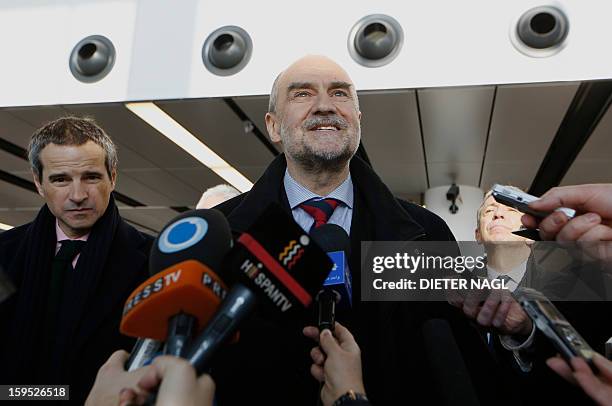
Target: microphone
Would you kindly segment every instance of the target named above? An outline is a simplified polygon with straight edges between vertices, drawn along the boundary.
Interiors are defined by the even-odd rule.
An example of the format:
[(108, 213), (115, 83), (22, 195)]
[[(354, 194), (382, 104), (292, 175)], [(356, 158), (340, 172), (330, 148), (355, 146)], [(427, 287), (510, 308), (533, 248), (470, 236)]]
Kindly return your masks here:
[(324, 283), (324, 288), (317, 294), (318, 320), (319, 332), (328, 329), (333, 333), (335, 324), (335, 316), (336, 304), (349, 309), (352, 305), (352, 296), (351, 277), (346, 258), (350, 253), (350, 240), (348, 235), (343, 228), (337, 225), (328, 223), (316, 228), (311, 231), (311, 236), (319, 245), (322, 249), (326, 251), (333, 262), (333, 267)]
[(158, 352), (162, 345), (161, 341), (149, 338), (139, 338), (133, 348), (125, 365), (125, 371), (131, 372), (145, 366)]
[(185, 314), (194, 315), (200, 325), (205, 325), (225, 295), (226, 287), (219, 277), (196, 260), (188, 260), (176, 264), (146, 280), (129, 296), (126, 302), (120, 327), (122, 333), (130, 336), (152, 338), (158, 340), (165, 340), (169, 333), (169, 320), (178, 315)]
[[(219, 211), (203, 210), (187, 211), (178, 216), (168, 225), (163, 229), (153, 246), (150, 257), (150, 272), (153, 274), (166, 267), (179, 261), (189, 259), (196, 259), (210, 270), (216, 270), (220, 268), (222, 258), (231, 246), (232, 240), (230, 228), (225, 217)], [(195, 313), (186, 313), (181, 311), (168, 320), (168, 330), (164, 354), (182, 356), (183, 349), (192, 337), (195, 328), (196, 318)], [(211, 314), (205, 313), (206, 321)], [(212, 302), (217, 306), (217, 302)]]
[(149, 272), (153, 275), (135, 290), (127, 300), (121, 325), (121, 330), (124, 334), (161, 340), (167, 339), (164, 353), (177, 356), (181, 356), (195, 329), (206, 324), (224, 297), (227, 289), (224, 283), (214, 271), (220, 268), (222, 258), (231, 246), (231, 233), (226, 218), (217, 210), (196, 210), (183, 213), (166, 226), (155, 241), (150, 256)]
[(332, 262), (325, 253), (278, 204), (269, 205), (251, 227), (237, 239), (236, 243), (225, 259), (223, 267), (226, 279), (233, 282), (233, 286), (213, 318), (189, 349), (186, 357), (199, 374), (209, 368), (211, 358), (219, 347), (238, 327), (243, 320), (253, 311), (258, 302), (271, 317), (282, 319), (301, 314), (312, 303), (314, 295), (319, 291), (332, 266)]
[(440, 319), (430, 319), (423, 324), (422, 331), (426, 354), (433, 377), (437, 386), (446, 388), (441, 393), (443, 397), (443, 405), (479, 405), (480, 403), (473, 387), (470, 376), (449, 324), (446, 320)]

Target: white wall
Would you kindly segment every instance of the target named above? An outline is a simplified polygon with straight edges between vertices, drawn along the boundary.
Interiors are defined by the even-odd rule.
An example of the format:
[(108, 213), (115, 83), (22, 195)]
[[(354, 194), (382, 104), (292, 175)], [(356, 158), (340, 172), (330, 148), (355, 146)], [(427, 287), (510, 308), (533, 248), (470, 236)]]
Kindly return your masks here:
[[(311, 0), (297, 11), (295, 3), (282, 0), (221, 2), (209, 0), (61, 0), (49, 1), (27, 0), (1, 0), (0, 5), (0, 90), (0, 107), (12, 106), (191, 98), (268, 94), (274, 77), (291, 62), (302, 55), (313, 53), (329, 55), (345, 67), (360, 90), (567, 81), (612, 78), (612, 53), (607, 51), (612, 33), (612, 25), (608, 21), (612, 11), (612, 1), (559, 0), (467, 1), (445, 0), (381, 1), (361, 0), (345, 1)], [(510, 38), (516, 22), (526, 10), (549, 3), (563, 9), (571, 22), (567, 46), (553, 56), (542, 58), (527, 57), (513, 46)], [(349, 32), (357, 21), (370, 14), (386, 14), (396, 19), (403, 27), (404, 43), (399, 55), (388, 65), (376, 68), (362, 67), (350, 57), (347, 47)], [(203, 42), (212, 31), (227, 25), (240, 26), (250, 34), (254, 47), (250, 63), (236, 75), (221, 77), (210, 73), (202, 64), (201, 53)], [(99, 83), (80, 83), (70, 75), (68, 60), (72, 49), (82, 38), (95, 34), (105, 35), (115, 44), (117, 56), (113, 71)]]

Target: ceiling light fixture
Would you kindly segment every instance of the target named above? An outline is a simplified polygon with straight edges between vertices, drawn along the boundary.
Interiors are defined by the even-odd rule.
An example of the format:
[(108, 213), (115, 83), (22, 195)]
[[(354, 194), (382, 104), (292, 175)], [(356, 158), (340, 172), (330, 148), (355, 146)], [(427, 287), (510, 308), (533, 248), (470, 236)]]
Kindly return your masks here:
[(0, 224), (0, 230), (9, 230), (13, 228), (14, 228), (14, 227), (7, 224), (1, 223)]
[(186, 129), (169, 115), (155, 104), (151, 102), (140, 102), (136, 103), (126, 103), (125, 106), (132, 112), (206, 166), (227, 182), (242, 192), (248, 191), (252, 188), (253, 183), (212, 150), (194, 135)]

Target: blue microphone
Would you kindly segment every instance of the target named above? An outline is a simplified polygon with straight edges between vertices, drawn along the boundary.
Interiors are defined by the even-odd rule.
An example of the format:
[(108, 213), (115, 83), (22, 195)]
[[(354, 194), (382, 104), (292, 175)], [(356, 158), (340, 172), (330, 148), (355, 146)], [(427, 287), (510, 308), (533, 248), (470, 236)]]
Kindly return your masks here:
[(324, 283), (324, 288), (330, 288), (336, 292), (338, 297), (337, 303), (338, 307), (345, 308), (352, 308), (352, 283), (351, 274), (348, 265), (348, 258), (346, 252), (341, 250), (339, 251), (328, 252), (328, 255), (333, 262), (333, 267)]
[(324, 283), (323, 289), (320, 290), (316, 298), (318, 307), (318, 325), (320, 332), (328, 328), (333, 334), (335, 323), (335, 311), (337, 305), (342, 307), (349, 308), (352, 306), (352, 300), (351, 277), (347, 262), (347, 258), (350, 253), (350, 240), (348, 235), (343, 228), (337, 225), (327, 223), (311, 231), (311, 236), (323, 250), (327, 252), (334, 265), (332, 269)]

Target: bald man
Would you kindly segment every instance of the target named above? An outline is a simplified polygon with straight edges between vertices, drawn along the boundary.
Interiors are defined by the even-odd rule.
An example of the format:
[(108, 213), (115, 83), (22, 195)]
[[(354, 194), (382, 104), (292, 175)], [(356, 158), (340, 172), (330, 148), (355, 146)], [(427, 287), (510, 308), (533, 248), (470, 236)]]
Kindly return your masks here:
[[(315, 222), (308, 205), (313, 202), (331, 206), (333, 211), (327, 222), (343, 227), (350, 236), (351, 248), (349, 262), (353, 283), (353, 309), (337, 313), (337, 319), (350, 329), (362, 349), (365, 387), (374, 404), (381, 405), (406, 400), (406, 383), (411, 382), (410, 388), (429, 396), (436, 393), (429, 375), (422, 373), (426, 365), (419, 326), (438, 305), (434, 303), (360, 302), (360, 241), (408, 241), (413, 240), (454, 241), (454, 237), (444, 221), (424, 208), (396, 198), (371, 168), (355, 154), (361, 137), (359, 104), (354, 84), (347, 73), (332, 60), (321, 56), (307, 56), (295, 62), (276, 78), (270, 95), (269, 110), (265, 116), (266, 127), (271, 140), (281, 145), (284, 153), (275, 159), (250, 191), (217, 206), (227, 217), (235, 233), (246, 230), (268, 204), (278, 202), (306, 232), (310, 231)], [(313, 344), (302, 336), (302, 328), (312, 324), (313, 320), (293, 320), (281, 328), (257, 314), (241, 330), (240, 342), (218, 357), (221, 363), (212, 370), (218, 389), (219, 404), (316, 404), (319, 384), (310, 376), (310, 350)]]

